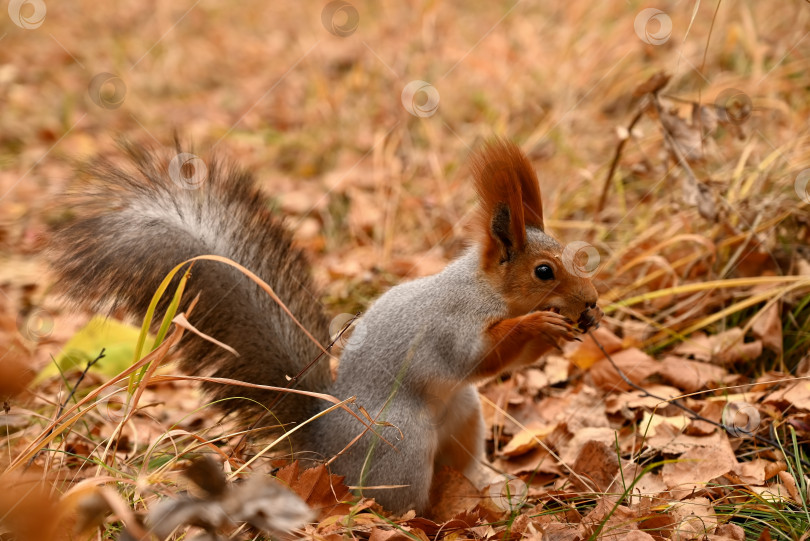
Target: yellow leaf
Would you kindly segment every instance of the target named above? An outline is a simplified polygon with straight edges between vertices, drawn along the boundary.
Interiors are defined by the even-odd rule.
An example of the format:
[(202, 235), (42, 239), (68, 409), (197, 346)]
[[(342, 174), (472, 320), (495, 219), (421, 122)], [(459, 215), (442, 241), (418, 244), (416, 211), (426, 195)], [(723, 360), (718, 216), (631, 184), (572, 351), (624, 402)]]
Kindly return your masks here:
[(102, 349), (105, 349), (105, 357), (89, 369), (110, 377), (114, 376), (130, 366), (134, 357), (135, 346), (138, 340), (140, 329), (124, 323), (99, 316), (95, 316), (67, 342), (55, 362), (47, 365), (37, 376), (37, 381), (43, 380), (75, 367), (82, 369), (92, 360), (96, 358)]

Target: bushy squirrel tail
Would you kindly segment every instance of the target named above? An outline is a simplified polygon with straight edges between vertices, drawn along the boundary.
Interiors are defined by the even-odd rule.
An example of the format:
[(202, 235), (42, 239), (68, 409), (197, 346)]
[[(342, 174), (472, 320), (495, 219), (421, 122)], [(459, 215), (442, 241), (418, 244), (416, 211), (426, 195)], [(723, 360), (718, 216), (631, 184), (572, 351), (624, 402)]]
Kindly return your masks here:
[[(328, 342), (328, 320), (318, 301), (304, 253), (293, 245), (292, 236), (281, 221), (270, 214), (267, 202), (249, 174), (215, 160), (204, 163), (190, 153), (157, 151), (126, 143), (122, 144), (129, 161), (122, 165), (100, 158), (84, 169), (74, 190), (68, 195), (70, 208), (75, 209), (76, 219), (54, 234), (49, 257), (56, 274), (57, 286), (76, 306), (143, 318), (153, 295), (167, 274), (179, 263), (195, 256), (212, 254), (230, 258), (257, 274), (269, 285), (309, 332), (324, 345)], [(231, 378), (252, 383), (283, 387), (321, 352), (319, 348), (259, 286), (234, 268), (216, 261), (195, 261), (183, 297), (180, 312), (199, 294), (199, 301), (189, 319), (198, 330), (234, 348), (239, 356), (188, 332), (181, 342), (181, 369), (189, 374)], [(313, 413), (316, 405), (313, 399), (290, 393), (282, 394), (237, 386), (210, 383), (204, 387), (216, 399), (245, 397), (221, 402), (224, 410), (257, 414), (272, 403), (278, 404), (262, 423), (301, 421)], [(312, 366), (296, 387), (323, 393), (331, 382), (326, 358)], [(168, 304), (181, 271), (158, 306), (157, 322)]]

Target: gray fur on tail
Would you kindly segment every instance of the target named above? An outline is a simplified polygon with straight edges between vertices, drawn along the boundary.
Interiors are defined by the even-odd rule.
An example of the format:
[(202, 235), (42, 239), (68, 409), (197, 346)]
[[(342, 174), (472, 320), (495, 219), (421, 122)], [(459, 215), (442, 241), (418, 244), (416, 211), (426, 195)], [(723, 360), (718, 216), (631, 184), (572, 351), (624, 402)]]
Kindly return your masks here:
[[(101, 159), (90, 165), (70, 197), (78, 218), (55, 233), (49, 257), (57, 275), (57, 287), (79, 306), (95, 310), (124, 311), (135, 318), (142, 318), (159, 284), (175, 265), (196, 255), (213, 254), (230, 258), (256, 273), (269, 284), (297, 318), (324, 345), (328, 340), (328, 321), (321, 308), (311, 280), (305, 255), (292, 245), (292, 236), (279, 219), (273, 217), (250, 175), (215, 160), (207, 162), (208, 175), (197, 189), (188, 189), (171, 178), (168, 165), (176, 153), (149, 150), (136, 145), (123, 144), (129, 159), (123, 166)], [(182, 341), (181, 369), (190, 374), (226, 377), (248, 382), (282, 387), (321, 352), (265, 292), (237, 270), (216, 261), (195, 261), (180, 310), (199, 294), (201, 299), (189, 318), (194, 327), (239, 351), (238, 357), (188, 332)], [(286, 392), (264, 423), (302, 421), (322, 405), (310, 399)], [(216, 398), (247, 397), (266, 407), (278, 398), (275, 393), (236, 386), (209, 384), (204, 387)], [(330, 381), (327, 360), (322, 358), (301, 381), (298, 387), (316, 391), (326, 391)], [(222, 404), (226, 410), (256, 413), (265, 410), (249, 400), (230, 400)], [(176, 277), (158, 308), (158, 322), (173, 293)]]

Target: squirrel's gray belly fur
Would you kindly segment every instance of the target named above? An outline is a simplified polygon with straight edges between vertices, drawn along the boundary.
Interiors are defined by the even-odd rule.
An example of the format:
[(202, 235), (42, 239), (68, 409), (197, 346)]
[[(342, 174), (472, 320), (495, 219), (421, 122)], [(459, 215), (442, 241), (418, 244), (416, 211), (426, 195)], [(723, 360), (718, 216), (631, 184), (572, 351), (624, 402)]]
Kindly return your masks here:
[[(341, 356), (337, 379), (329, 392), (340, 399), (356, 396), (358, 405), (379, 421), (391, 423), (393, 427), (376, 426), (375, 430), (388, 444), (369, 432), (334, 463), (336, 470), (347, 476), (347, 482), (356, 486), (408, 485), (408, 488), (363, 491), (390, 509), (425, 508), (427, 492), (421, 481), (432, 468), (436, 451), (447, 430), (447, 417), (454, 409), (451, 403), (459, 398), (466, 401), (472, 385), (459, 379), (459, 373), (471, 378), (482, 353), (482, 336), (484, 322), (504, 316), (504, 310), (498, 296), (478, 274), (480, 255), (474, 246), (438, 274), (395, 286), (376, 300), (358, 323)], [(320, 441), (325, 456), (331, 456), (342, 450), (363, 428), (358, 421), (346, 412), (341, 411), (318, 420), (314, 428), (318, 434), (329, 434), (329, 441)], [(403, 453), (425, 455), (423, 471), (414, 470), (414, 460), (401, 458)], [(472, 388), (477, 406), (477, 395)]]

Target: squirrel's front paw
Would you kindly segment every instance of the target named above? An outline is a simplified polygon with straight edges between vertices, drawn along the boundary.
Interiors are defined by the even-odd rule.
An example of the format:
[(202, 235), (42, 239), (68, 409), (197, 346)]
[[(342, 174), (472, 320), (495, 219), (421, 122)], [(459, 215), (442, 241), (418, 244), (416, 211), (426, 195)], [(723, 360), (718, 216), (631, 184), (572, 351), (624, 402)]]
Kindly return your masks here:
[(578, 327), (583, 333), (595, 328), (598, 328), (599, 323), (604, 315), (604, 313), (598, 306), (594, 306), (581, 314), (577, 324)]
[(555, 312), (549, 311), (541, 311), (530, 314), (532, 322), (536, 327), (539, 335), (550, 345), (560, 348), (563, 343), (567, 341), (582, 341), (576, 335), (576, 330), (574, 326), (574, 322), (565, 316)]

